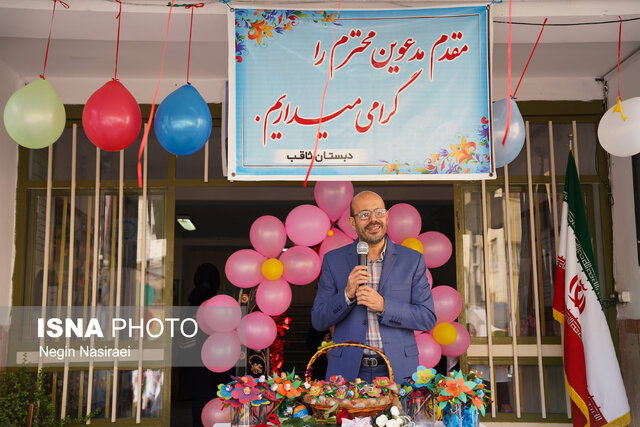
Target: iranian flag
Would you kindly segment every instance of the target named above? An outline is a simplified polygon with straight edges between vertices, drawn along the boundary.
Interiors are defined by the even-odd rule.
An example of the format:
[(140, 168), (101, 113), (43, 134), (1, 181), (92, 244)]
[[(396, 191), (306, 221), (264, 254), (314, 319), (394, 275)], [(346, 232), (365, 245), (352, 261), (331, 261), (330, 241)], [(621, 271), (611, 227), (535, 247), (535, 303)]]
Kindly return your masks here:
[(560, 238), (558, 252), (553, 310), (554, 318), (564, 325), (564, 363), (567, 385), (572, 402), (573, 426), (624, 426), (630, 423), (629, 405), (602, 303), (601, 292), (588, 228), (582, 193), (573, 156), (571, 152), (568, 159), (563, 199)]

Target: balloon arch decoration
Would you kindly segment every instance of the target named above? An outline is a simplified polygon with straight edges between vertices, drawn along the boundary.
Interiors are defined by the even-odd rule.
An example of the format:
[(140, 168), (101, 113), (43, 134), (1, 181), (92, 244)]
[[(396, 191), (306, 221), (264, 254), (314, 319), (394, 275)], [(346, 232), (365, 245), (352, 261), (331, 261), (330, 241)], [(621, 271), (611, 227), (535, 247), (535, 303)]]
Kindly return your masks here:
[[(292, 295), (290, 285), (305, 286), (319, 277), (323, 255), (331, 250), (347, 245), (357, 237), (349, 222), (349, 205), (354, 193), (352, 182), (319, 182), (315, 185), (314, 194), (317, 205), (303, 204), (292, 209), (284, 223), (274, 216), (266, 215), (255, 220), (248, 232), (253, 249), (241, 249), (232, 254), (226, 261), (225, 272), (227, 279), (242, 290), (257, 287), (254, 294), (258, 311), (253, 311), (242, 317), (239, 303), (228, 295), (218, 295), (204, 302), (198, 309), (197, 320), (202, 330), (209, 335), (201, 350), (202, 361), (207, 368), (215, 372), (223, 372), (236, 365), (241, 353), (241, 344), (257, 352), (271, 346), (279, 333), (279, 328), (273, 318), (282, 315), (290, 306)], [(462, 308), (462, 299), (453, 287), (443, 285), (431, 288), (438, 322), (432, 331), (415, 331), (421, 366), (434, 367), (442, 356), (460, 356), (469, 347), (470, 337), (464, 326), (456, 322)], [(436, 231), (421, 232), (422, 220), (417, 208), (405, 203), (399, 203), (389, 209), (388, 236), (394, 241), (422, 253), (427, 267), (426, 274), (432, 287), (433, 282), (429, 268), (437, 268), (447, 262), (452, 253), (452, 244), (447, 237)], [(288, 237), (295, 246), (284, 250)]]

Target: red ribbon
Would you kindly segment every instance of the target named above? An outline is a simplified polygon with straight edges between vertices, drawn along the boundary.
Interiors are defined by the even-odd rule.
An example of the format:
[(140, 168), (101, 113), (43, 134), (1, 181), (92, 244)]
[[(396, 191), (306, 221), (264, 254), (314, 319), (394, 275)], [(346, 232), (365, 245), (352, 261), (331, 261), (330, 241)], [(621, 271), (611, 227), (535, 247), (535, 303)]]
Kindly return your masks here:
[(64, 8), (68, 9), (69, 5), (63, 1), (61, 0), (53, 0), (53, 5), (52, 16), (50, 25), (50, 29), (48, 39), (45, 56), (44, 60), (43, 71), (41, 75), (39, 76), (43, 79), (45, 79), (44, 74), (45, 74), (47, 62), (51, 36), (53, 23), (54, 19), (56, 3), (59, 2)]
[(509, 20), (508, 43), (508, 71), (507, 78), (508, 92), (509, 96), (507, 110), (507, 116), (505, 132), (502, 143), (504, 147), (508, 134), (509, 130), (509, 126), (511, 115), (511, 97), (510, 93), (511, 83), (511, 58), (512, 36), (512, 0), (509, 0)]
[(185, 6), (185, 9), (191, 9), (190, 34), (189, 32), (189, 36), (188, 54), (187, 71), (187, 75), (186, 80), (187, 84), (190, 84), (189, 80), (190, 58), (191, 43), (192, 35), (193, 18), (194, 10), (195, 8), (199, 8), (204, 7), (204, 3), (197, 3), (195, 4), (190, 4)]
[[(319, 120), (318, 124), (318, 128), (315, 139), (315, 145), (313, 155), (307, 172), (305, 178), (303, 187), (304, 186), (306, 189), (309, 176), (311, 172), (314, 162), (315, 157), (317, 153), (323, 114), (327, 90), (332, 70), (330, 66), (327, 73), (327, 77), (322, 97), (322, 99)], [(334, 27), (334, 33), (333, 44), (335, 44), (337, 32), (337, 26)], [(341, 8), (341, 0), (338, 1), (337, 13), (338, 15)]]
[(513, 94), (513, 98), (516, 99), (516, 94), (529, 64), (536, 49), (539, 41), (541, 37), (544, 27), (547, 22), (548, 18), (545, 18), (544, 22), (543, 22), (541, 30), (537, 39), (524, 69), (521, 76), (516, 88)]
[(621, 43), (621, 38), (622, 22), (623, 22), (620, 16), (619, 17), (620, 21), (619, 28), (619, 33), (618, 54), (617, 64), (618, 82), (618, 99), (620, 99), (620, 63)]
[(156, 90), (153, 99), (148, 121), (144, 132), (139, 151), (137, 167), (138, 181), (139, 188), (142, 188), (142, 169), (141, 160), (152, 123), (156, 100), (159, 90), (162, 77), (165, 56), (168, 38), (171, 17), (173, 6), (175, 0), (171, 0), (171, 4), (169, 12), (165, 39), (161, 61), (161, 68)]
[(121, 19), (122, 5), (121, 0), (114, 0), (118, 2), (119, 6), (119, 11), (117, 17), (116, 15), (116, 19), (118, 19), (117, 40), (116, 50), (115, 63), (115, 67), (114, 76), (113, 80), (116, 81), (117, 79), (118, 55), (119, 57), (119, 43), (120, 29)]

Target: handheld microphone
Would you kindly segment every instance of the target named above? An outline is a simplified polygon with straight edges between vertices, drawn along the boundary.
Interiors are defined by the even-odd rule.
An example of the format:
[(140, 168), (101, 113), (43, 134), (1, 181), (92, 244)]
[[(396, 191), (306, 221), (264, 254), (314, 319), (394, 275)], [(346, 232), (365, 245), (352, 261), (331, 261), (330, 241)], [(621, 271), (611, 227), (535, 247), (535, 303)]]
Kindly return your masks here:
[(361, 265), (367, 265), (367, 259), (368, 251), (369, 247), (367, 242), (360, 241), (357, 245), (356, 250), (356, 251), (358, 255), (358, 264)]

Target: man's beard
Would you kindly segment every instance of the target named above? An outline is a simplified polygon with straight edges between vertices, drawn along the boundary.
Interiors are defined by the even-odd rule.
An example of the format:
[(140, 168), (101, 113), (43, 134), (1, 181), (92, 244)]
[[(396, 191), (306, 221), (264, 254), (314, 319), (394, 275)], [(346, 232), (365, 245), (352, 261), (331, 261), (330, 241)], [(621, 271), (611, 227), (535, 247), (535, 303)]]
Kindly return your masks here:
[(386, 228), (384, 224), (380, 222), (376, 222), (366, 225), (369, 226), (380, 226), (382, 232), (379, 236), (375, 237), (370, 237), (366, 234), (366, 226), (364, 229), (356, 224), (356, 232), (360, 240), (365, 242), (369, 244), (376, 244), (380, 242), (385, 238), (386, 234)]

